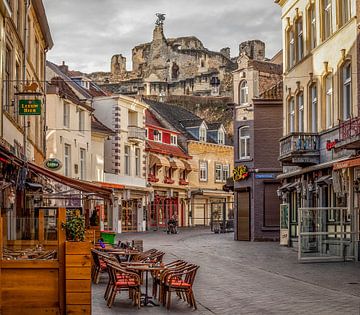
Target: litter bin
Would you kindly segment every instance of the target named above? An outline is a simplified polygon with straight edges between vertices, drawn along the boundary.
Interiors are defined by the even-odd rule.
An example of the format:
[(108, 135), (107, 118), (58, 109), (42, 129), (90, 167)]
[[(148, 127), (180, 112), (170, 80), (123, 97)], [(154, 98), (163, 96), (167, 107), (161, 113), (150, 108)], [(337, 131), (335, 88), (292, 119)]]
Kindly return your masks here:
[(112, 244), (112, 245), (115, 244), (116, 233), (112, 231), (101, 231), (100, 234), (100, 238), (102, 238), (105, 243)]

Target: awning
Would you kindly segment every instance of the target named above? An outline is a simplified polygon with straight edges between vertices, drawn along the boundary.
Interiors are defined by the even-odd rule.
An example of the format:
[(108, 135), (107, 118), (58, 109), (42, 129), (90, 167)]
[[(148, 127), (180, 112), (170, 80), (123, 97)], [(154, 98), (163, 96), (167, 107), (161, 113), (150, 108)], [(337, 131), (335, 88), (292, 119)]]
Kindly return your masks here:
[(325, 175), (321, 177), (316, 180), (315, 183), (319, 185), (328, 185), (332, 183), (332, 175)]
[(173, 158), (169, 158), (170, 164), (171, 167), (177, 169), (185, 169), (185, 167), (184, 163), (180, 160), (176, 158), (172, 157)]
[(150, 167), (155, 166), (153, 165), (160, 166), (170, 167), (170, 161), (164, 156), (159, 155), (152, 153), (150, 153), (149, 156), (149, 163)]
[(310, 172), (322, 169), (327, 168), (333, 167), (335, 164), (348, 160), (350, 156), (346, 156), (332, 161), (324, 162), (324, 163), (311, 166), (303, 168), (300, 169), (292, 172), (280, 174), (281, 175), (277, 176), (277, 179), (283, 179), (292, 177), (304, 174)]
[(287, 190), (292, 191), (290, 190), (294, 190), (296, 189), (299, 184), (300, 186), (300, 182), (296, 181), (292, 183), (290, 183), (290, 184), (287, 188)]
[(40, 174), (60, 183), (77, 190), (89, 193), (93, 193), (103, 198), (107, 199), (111, 199), (112, 191), (111, 189), (107, 188), (100, 187), (99, 185), (74, 179), (58, 174), (44, 168), (38, 166), (28, 161), (28, 168), (36, 174)]
[(292, 183), (287, 183), (282, 186), (277, 189), (281, 191), (286, 191), (291, 184), (292, 186)]
[(334, 170), (338, 170), (340, 169), (353, 167), (360, 166), (360, 157), (356, 157), (358, 158), (354, 158), (343, 161), (336, 163), (335, 163), (333, 168)]
[(197, 168), (194, 161), (192, 159), (190, 160), (182, 160), (184, 159), (181, 160), (184, 165), (186, 170), (189, 171), (193, 171), (197, 170)]
[(94, 182), (95, 184), (100, 186), (100, 187), (113, 189), (122, 190), (126, 187), (125, 186), (120, 184), (105, 182)]

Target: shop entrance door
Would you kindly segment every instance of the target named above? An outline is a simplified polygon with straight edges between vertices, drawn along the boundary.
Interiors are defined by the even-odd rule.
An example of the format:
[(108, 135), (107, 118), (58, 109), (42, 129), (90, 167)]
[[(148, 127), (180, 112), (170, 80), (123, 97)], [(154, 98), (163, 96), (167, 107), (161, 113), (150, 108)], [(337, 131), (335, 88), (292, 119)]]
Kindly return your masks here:
[(127, 201), (122, 201), (122, 231), (125, 232), (136, 232), (137, 230), (137, 200), (129, 200)]
[(148, 222), (149, 228), (156, 230), (160, 228), (165, 228), (169, 219), (174, 215), (179, 219), (179, 211), (178, 207), (179, 203), (177, 197), (167, 197), (155, 196), (155, 200), (150, 204), (149, 211), (150, 212), (148, 217), (150, 222)]
[(249, 241), (250, 239), (250, 192), (248, 191), (241, 191), (236, 194), (237, 196), (237, 222), (236, 239), (240, 241)]

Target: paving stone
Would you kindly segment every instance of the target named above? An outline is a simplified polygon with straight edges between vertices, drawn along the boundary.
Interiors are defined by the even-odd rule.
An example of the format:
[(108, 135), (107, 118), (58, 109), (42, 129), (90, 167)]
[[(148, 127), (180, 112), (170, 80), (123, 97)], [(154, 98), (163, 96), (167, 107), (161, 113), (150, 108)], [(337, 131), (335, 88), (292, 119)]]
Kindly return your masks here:
[(296, 252), (292, 249), (281, 247), (276, 243), (265, 242), (261, 243), (237, 242), (233, 241), (233, 234), (213, 234), (208, 229), (182, 229), (178, 235), (167, 235), (163, 231), (153, 232), (125, 234), (119, 235), (120, 240), (144, 239), (144, 249), (155, 248), (166, 251), (165, 262), (180, 258), (201, 265), (194, 285), (195, 295), (198, 305), (198, 311), (191, 310), (184, 302), (173, 297), (172, 306), (170, 312), (162, 307), (143, 307), (139, 310), (132, 306), (124, 293), (118, 296), (114, 305), (111, 309), (107, 308), (103, 295), (106, 284), (105, 276), (99, 285), (93, 285), (93, 315), (114, 314), (202, 314), (206, 315), (215, 314), (223, 315), (262, 314), (322, 314), (326, 315), (349, 314), (360, 314), (360, 264), (351, 262), (343, 263), (322, 263), (302, 264), (298, 263)]

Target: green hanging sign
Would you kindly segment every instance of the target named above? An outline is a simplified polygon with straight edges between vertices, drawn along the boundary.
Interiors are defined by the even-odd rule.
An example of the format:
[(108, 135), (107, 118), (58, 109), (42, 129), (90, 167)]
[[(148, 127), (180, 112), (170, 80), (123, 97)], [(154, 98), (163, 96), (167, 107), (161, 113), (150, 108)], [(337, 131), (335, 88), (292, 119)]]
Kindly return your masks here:
[(19, 100), (19, 115), (41, 115), (41, 100)]

